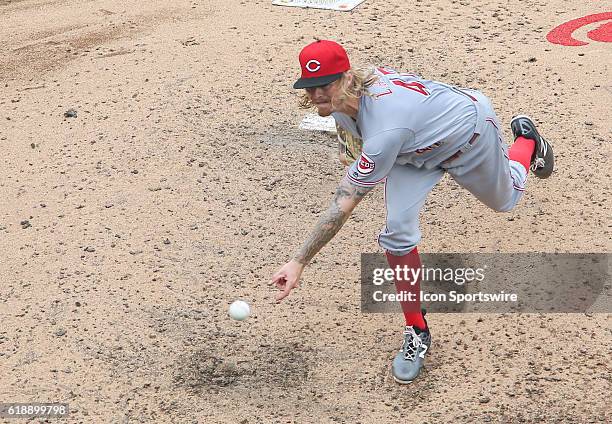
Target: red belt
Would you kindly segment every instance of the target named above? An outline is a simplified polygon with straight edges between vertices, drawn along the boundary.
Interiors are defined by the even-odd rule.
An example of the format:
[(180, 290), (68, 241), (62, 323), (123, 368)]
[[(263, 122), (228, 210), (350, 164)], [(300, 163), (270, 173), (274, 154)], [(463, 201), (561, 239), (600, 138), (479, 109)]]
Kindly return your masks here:
[[(458, 150), (458, 151), (446, 160), (442, 162), (442, 164), (446, 164), (458, 158), (464, 153), (462, 150)], [(469, 145), (474, 145), (479, 135), (478, 133), (475, 133), (472, 137), (468, 142)]]

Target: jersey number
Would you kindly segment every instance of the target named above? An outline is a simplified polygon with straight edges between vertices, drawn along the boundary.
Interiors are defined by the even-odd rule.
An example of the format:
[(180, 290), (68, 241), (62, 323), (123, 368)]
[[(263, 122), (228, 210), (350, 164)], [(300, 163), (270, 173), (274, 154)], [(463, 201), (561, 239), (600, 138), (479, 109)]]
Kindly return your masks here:
[(418, 82), (406, 82), (402, 80), (398, 79), (390, 79), (391, 82), (396, 85), (399, 86), (412, 90), (423, 95), (428, 96), (429, 94), (426, 90), (424, 85)]
[[(423, 95), (428, 96), (429, 94), (422, 83), (416, 82), (406, 82), (398, 78), (390, 77), (390, 81), (395, 85), (403, 87), (414, 91)], [(381, 67), (377, 67), (378, 71), (385, 75), (390, 75), (396, 72), (392, 70)], [(409, 74), (399, 74), (401, 75), (413, 77), (415, 75)]]

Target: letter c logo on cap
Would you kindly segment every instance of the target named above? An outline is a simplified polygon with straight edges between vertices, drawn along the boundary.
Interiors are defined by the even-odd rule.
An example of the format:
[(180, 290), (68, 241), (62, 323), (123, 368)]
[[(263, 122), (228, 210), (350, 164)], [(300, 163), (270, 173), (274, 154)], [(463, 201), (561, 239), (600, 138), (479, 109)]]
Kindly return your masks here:
[(310, 60), (309, 60), (305, 66), (306, 69), (311, 72), (315, 72), (319, 70), (321, 66), (320, 62), (316, 60), (312, 59)]

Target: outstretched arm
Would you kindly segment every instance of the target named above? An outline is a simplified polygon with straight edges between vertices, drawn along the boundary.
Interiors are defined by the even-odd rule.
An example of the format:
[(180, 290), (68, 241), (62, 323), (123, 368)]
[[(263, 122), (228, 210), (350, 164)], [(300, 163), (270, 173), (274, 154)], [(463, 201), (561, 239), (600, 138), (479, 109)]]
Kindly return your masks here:
[(294, 260), (305, 265), (333, 238), (350, 216), (356, 206), (371, 189), (356, 186), (350, 183), (346, 177), (344, 177), (337, 189), (328, 208), (317, 223), (307, 239), (293, 257)]
[(290, 291), (298, 285), (300, 276), (305, 266), (337, 233), (350, 216), (356, 206), (371, 189), (371, 187), (366, 188), (353, 185), (345, 176), (340, 183), (328, 208), (321, 217), (307, 239), (296, 253), (291, 261), (284, 265), (272, 278), (272, 283), (282, 290), (276, 297), (278, 301), (289, 295)]

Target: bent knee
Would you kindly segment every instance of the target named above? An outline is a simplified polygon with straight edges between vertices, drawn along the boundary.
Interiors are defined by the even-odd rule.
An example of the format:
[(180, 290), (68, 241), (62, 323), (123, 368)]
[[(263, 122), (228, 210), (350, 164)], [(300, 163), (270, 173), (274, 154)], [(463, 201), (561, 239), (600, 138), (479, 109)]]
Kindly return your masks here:
[(516, 207), (516, 202), (512, 201), (511, 202), (501, 203), (497, 204), (489, 205), (488, 206), (495, 211), (500, 213), (509, 212), (514, 209), (515, 205)]
[(488, 207), (492, 209), (497, 212), (508, 212), (514, 209), (521, 197), (522, 193), (511, 192), (504, 195), (499, 195), (494, 197), (486, 198), (480, 198), (481, 201)]
[(389, 220), (384, 230), (379, 234), (378, 241), (379, 245), (385, 250), (396, 256), (402, 256), (410, 252), (419, 242), (421, 238), (421, 234), (417, 223), (410, 225), (403, 224), (405, 225), (393, 225), (394, 223), (390, 220)]

